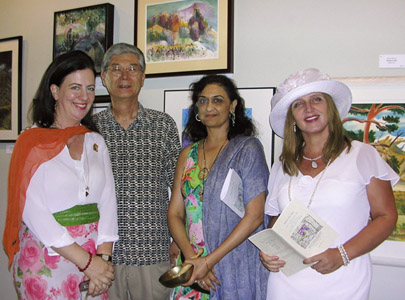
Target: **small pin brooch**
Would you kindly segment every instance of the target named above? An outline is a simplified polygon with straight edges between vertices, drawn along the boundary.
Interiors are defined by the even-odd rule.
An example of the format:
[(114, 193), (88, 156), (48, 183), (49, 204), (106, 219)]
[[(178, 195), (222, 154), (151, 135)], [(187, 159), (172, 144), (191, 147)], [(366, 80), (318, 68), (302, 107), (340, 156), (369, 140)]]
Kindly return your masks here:
[(93, 145), (93, 150), (96, 152), (98, 152), (98, 145), (96, 144)]

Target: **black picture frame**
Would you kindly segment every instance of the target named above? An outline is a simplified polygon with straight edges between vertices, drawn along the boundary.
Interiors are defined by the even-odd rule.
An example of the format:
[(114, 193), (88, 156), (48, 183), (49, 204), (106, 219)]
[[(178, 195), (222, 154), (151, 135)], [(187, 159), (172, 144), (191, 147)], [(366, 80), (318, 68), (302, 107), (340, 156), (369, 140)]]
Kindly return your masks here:
[(0, 142), (15, 142), (21, 130), (21, 118), (22, 106), (21, 102), (22, 62), (22, 56), (23, 36), (16, 36), (14, 37), (0, 39)]
[(113, 43), (114, 11), (114, 5), (107, 3), (60, 11), (54, 13), (53, 44), (53, 58), (61, 54), (74, 50), (80, 50), (88, 54), (94, 61), (97, 74), (100, 74), (102, 59), (105, 52)]

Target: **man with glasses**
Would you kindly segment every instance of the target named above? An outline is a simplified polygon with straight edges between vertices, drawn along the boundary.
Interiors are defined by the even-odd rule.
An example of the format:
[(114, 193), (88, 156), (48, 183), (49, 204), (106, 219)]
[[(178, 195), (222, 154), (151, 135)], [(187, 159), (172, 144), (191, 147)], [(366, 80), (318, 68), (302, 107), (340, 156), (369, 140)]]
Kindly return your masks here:
[[(119, 238), (114, 247), (113, 260), (115, 271), (115, 279), (109, 293), (109, 299), (153, 300), (168, 299), (170, 290), (161, 285), (158, 280), (159, 276), (170, 268), (169, 253), (170, 237), (167, 224), (167, 213), (169, 200), (168, 189), (172, 187), (175, 167), (180, 149), (179, 135), (174, 121), (167, 113), (144, 108), (137, 98), (145, 81), (145, 61), (143, 53), (135, 46), (123, 43), (118, 43), (109, 48), (103, 59), (101, 77), (103, 84), (108, 91), (111, 99), (111, 107), (95, 115), (94, 120), (108, 147), (116, 186)], [(172, 248), (174, 254), (175, 244)]]

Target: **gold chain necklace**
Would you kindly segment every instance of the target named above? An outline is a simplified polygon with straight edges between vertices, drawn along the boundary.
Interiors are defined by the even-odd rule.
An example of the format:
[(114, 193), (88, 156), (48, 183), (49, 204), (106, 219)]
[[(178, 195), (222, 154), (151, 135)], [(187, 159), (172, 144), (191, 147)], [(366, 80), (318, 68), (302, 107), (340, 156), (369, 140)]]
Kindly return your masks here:
[[(209, 174), (210, 170), (206, 165), (206, 160), (205, 149), (206, 137), (203, 142), (203, 155), (204, 167), (200, 170), (198, 174), (198, 178), (202, 181), (205, 181)], [(217, 158), (221, 152), (227, 141), (227, 139), (225, 139), (218, 152), (216, 155), (214, 160), (211, 166), (213, 166)]]

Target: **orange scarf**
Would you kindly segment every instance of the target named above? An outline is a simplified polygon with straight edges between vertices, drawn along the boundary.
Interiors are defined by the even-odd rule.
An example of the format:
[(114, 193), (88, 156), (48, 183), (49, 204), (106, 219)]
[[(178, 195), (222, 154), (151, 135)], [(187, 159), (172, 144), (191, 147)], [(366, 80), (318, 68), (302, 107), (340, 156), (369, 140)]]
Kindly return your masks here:
[(53, 158), (61, 152), (68, 141), (73, 136), (91, 132), (84, 126), (76, 126), (63, 129), (32, 128), (21, 133), (16, 142), (10, 161), (8, 183), (8, 200), (6, 221), (3, 239), (3, 245), (9, 259), (9, 269), (12, 263), (14, 255), (19, 251), (19, 232), (22, 221), (22, 216), (26, 199), (26, 192), (32, 176), (41, 164)]

